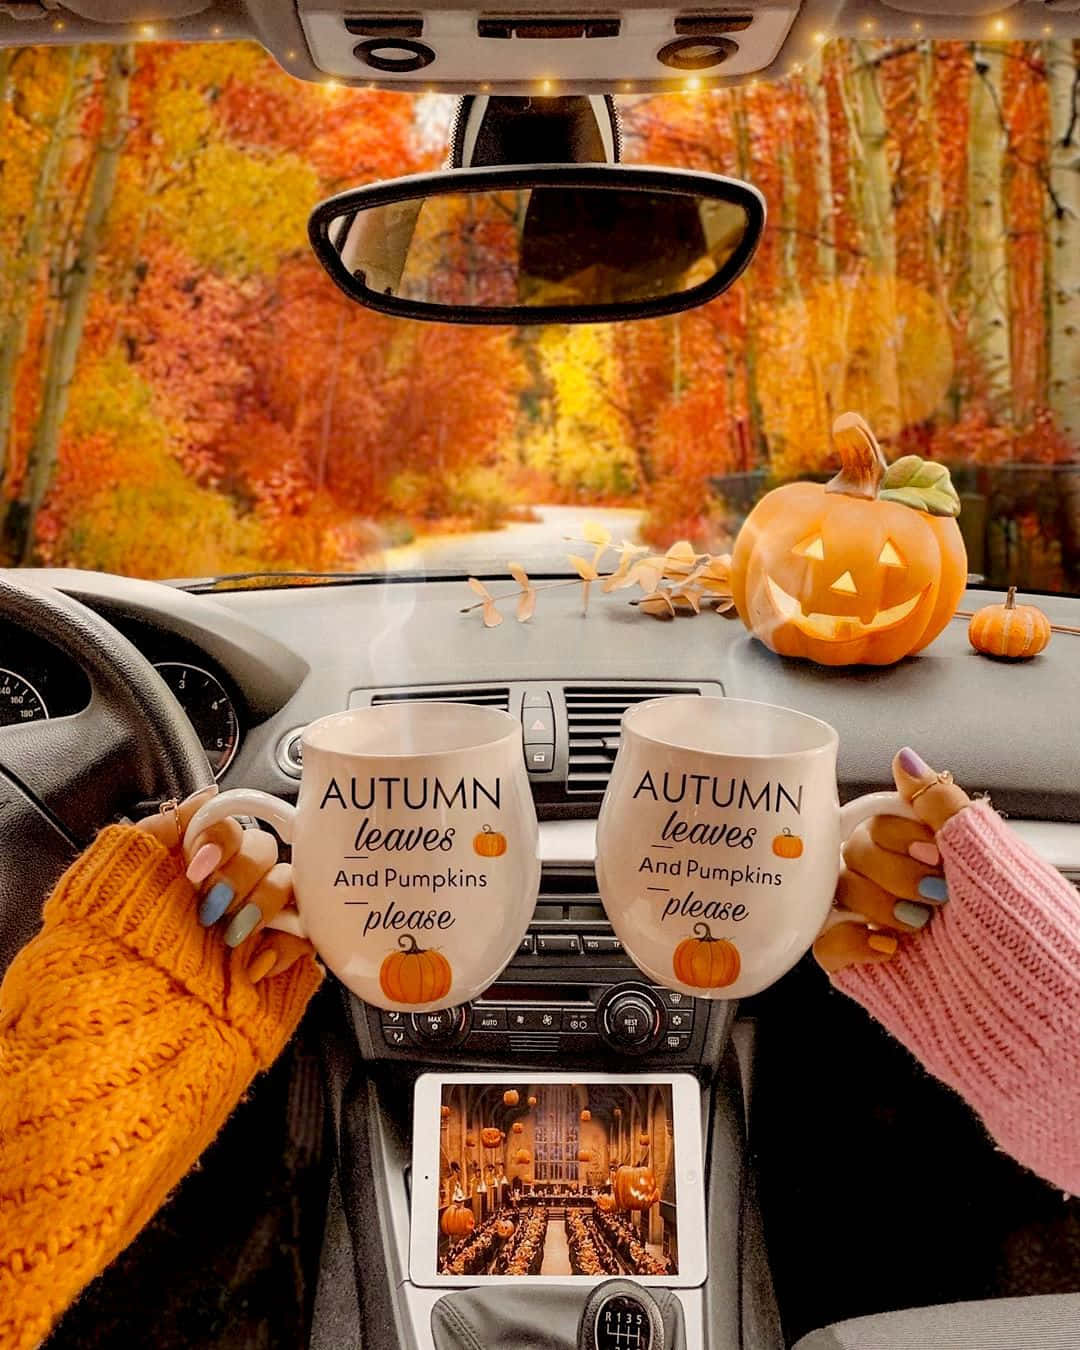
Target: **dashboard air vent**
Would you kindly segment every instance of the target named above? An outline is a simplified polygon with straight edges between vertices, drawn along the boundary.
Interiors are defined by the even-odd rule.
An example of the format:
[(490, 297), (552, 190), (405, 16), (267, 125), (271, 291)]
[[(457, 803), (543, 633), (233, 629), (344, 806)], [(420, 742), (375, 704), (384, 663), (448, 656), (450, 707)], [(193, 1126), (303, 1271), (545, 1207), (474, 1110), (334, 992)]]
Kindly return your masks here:
[(628, 684), (605, 686), (568, 686), (564, 689), (568, 727), (568, 764), (566, 790), (570, 797), (601, 797), (606, 787), (619, 745), (620, 721), (625, 709), (637, 703), (663, 696), (701, 694), (701, 687), (689, 685)]
[(372, 706), (389, 703), (427, 701), (452, 702), (496, 708), (505, 712), (509, 711), (510, 692), (508, 687), (487, 687), (466, 685), (441, 688), (411, 688), (383, 691), (373, 694), (370, 701)]

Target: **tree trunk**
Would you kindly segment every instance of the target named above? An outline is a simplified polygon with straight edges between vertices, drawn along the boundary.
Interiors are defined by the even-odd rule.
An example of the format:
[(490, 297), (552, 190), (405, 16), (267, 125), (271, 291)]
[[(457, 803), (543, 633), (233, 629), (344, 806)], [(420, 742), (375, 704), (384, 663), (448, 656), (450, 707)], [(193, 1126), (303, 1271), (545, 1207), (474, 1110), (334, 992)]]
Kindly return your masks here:
[(1001, 115), (1005, 48), (1000, 44), (975, 44), (975, 71), (972, 83), (968, 170), (971, 292), (970, 336), (980, 363), (990, 406), (1000, 421), (1011, 422), (1011, 383), (1006, 222), (1004, 213), (1003, 184), (1006, 138)]
[(55, 469), (61, 433), (85, 321), (107, 214), (112, 201), (120, 156), (126, 134), (131, 77), (134, 65), (134, 48), (129, 44), (113, 48), (108, 55), (103, 94), (104, 114), (93, 166), (87, 207), (70, 266), (63, 280), (58, 320), (50, 347), (44, 392), (20, 504), (23, 508), (21, 557), (24, 565), (32, 561), (37, 517)]
[(814, 165), (817, 214), (817, 280), (823, 282), (835, 280), (837, 268), (836, 264), (835, 229), (833, 202), (831, 141), (828, 96), (824, 70), (825, 53), (816, 53), (807, 64), (807, 84), (815, 125)]
[[(4, 483), (13, 428), (15, 391), (18, 364), (25, 346), (36, 280), (40, 269), (49, 203), (68, 130), (75, 89), (80, 49), (76, 47), (70, 50), (65, 83), (52, 123), (48, 139), (42, 151), (24, 228), (11, 268), (10, 288), (0, 334), (0, 490)], [(0, 502), (0, 527), (5, 519)]]
[(1080, 450), (1080, 120), (1080, 74), (1072, 41), (1046, 43), (1050, 99), (1051, 134), (1050, 185), (1054, 198), (1050, 232), (1050, 402), (1058, 424), (1076, 448)]
[(857, 163), (861, 163), (862, 174), (865, 186), (865, 223), (866, 251), (874, 270), (890, 276), (895, 274), (895, 235), (892, 205), (892, 186), (888, 156), (886, 115), (875, 67), (863, 45), (855, 43), (855, 65), (852, 75), (853, 114), (857, 124)]
[[(742, 296), (745, 331), (744, 358), (751, 451), (755, 463), (763, 462), (767, 457), (768, 450), (756, 380), (757, 364), (757, 323), (754, 292), (753, 269), (745, 271), (738, 286)], [(736, 144), (737, 169), (741, 177), (752, 180), (752, 157), (744, 88), (738, 87), (732, 90), (732, 121)]]

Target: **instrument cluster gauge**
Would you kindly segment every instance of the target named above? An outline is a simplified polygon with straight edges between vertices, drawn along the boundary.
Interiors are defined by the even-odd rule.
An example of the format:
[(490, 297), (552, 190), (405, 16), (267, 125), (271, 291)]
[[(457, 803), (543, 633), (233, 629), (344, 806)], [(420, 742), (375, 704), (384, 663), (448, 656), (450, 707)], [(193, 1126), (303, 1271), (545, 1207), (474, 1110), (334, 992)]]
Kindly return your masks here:
[(29, 721), (49, 719), (49, 714), (44, 699), (32, 683), (14, 671), (0, 667), (0, 727)]
[(155, 667), (187, 714), (205, 751), (215, 778), (220, 778), (229, 766), (238, 748), (239, 736), (239, 722), (234, 704), (220, 681), (210, 672), (189, 662), (159, 662)]

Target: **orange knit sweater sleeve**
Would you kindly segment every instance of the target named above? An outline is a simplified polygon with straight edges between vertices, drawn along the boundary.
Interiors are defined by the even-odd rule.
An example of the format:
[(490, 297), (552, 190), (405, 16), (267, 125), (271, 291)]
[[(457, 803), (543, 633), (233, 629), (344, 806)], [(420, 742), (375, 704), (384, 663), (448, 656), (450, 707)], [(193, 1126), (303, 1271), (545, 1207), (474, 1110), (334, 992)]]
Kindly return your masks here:
[(294, 1029), (321, 976), (313, 959), (306, 955), (281, 975), (252, 984), (245, 973), (251, 953), (226, 949), (219, 934), (195, 921), (196, 898), (176, 855), (132, 826), (108, 827), (63, 876), (45, 907), (43, 928), (13, 961), (0, 988), (0, 1350), (32, 1350), (75, 1296), (140, 1230), (214, 1137), (257, 1071), (271, 1064)]

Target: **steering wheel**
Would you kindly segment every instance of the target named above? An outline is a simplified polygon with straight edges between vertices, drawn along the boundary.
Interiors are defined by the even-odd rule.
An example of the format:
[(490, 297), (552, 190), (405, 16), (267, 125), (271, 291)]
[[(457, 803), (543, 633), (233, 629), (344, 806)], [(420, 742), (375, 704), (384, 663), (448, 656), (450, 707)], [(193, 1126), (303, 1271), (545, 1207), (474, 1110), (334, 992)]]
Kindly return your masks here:
[(35, 586), (0, 570), (0, 625), (5, 621), (53, 645), (79, 665), (89, 680), (92, 696), (86, 709), (73, 716), (0, 727), (0, 974), (39, 926), (43, 900), (66, 866), (90, 842), (99, 828), (143, 803), (185, 797), (214, 781), (206, 755), (186, 714), (153, 666), (122, 634), (86, 606), (53, 589)]

